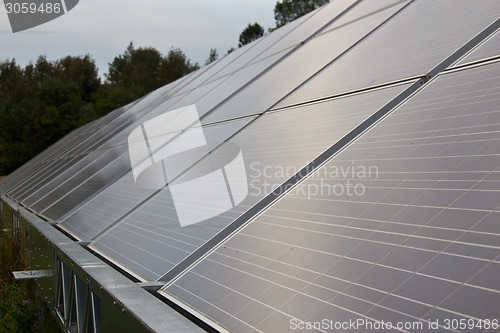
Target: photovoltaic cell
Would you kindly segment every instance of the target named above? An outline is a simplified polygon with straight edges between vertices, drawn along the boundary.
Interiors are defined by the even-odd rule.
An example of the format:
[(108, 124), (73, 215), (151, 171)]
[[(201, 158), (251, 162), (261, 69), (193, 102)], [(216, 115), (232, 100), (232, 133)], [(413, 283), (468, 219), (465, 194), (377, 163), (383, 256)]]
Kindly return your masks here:
[[(188, 84), (171, 93), (173, 87), (180, 86), (180, 82), (159, 89), (143, 98), (131, 106), (132, 112), (127, 112), (132, 116), (125, 119), (128, 123), (121, 124), (117, 129), (118, 122), (114, 122), (112, 130), (107, 132), (112, 138), (101, 146), (101, 150), (111, 148), (112, 152), (116, 146), (123, 145), (129, 128), (140, 121), (144, 121), (158, 115), (158, 110), (167, 108), (171, 109), (198, 101), (200, 114), (204, 114), (237, 90), (258, 73), (264, 70), (283, 56), (285, 51), (282, 51), (246, 67), (227, 77), (207, 82), (207, 79), (219, 72), (221, 67), (225, 70), (230, 66), (221, 66), (227, 60), (220, 61), (200, 71), (201, 73), (191, 78), (180, 79)], [(90, 198), (122, 175), (128, 171), (123, 168), (115, 169), (122, 163), (115, 164), (120, 159), (113, 159), (110, 165), (102, 164), (101, 169), (115, 170), (114, 177), (109, 178), (102, 172), (90, 172), (100, 180), (93, 185), (89, 185), (82, 191), (78, 189), (74, 190), (74, 183), (83, 184), (90, 184), (94, 183), (88, 174), (85, 160), (90, 164), (95, 164), (95, 155), (103, 153), (98, 151), (88, 156), (79, 164), (85, 166), (84, 170), (63, 160), (55, 167), (48, 167), (45, 173), (39, 172), (35, 183), (29, 182), (25, 188), (28, 192), (18, 199), (25, 200), (26, 205), (52, 219), (59, 219), (83, 202)], [(252, 52), (257, 55), (276, 43), (259, 41), (259, 42), (251, 45)], [(283, 33), (269, 36), (264, 40), (278, 40), (306, 18), (279, 30)], [(244, 52), (240, 50), (229, 57), (235, 57), (239, 59), (248, 58), (247, 63), (251, 60), (249, 51)], [(66, 177), (61, 176), (61, 171), (71, 174), (72, 181), (68, 182)], [(94, 135), (94, 141), (99, 138), (102, 143), (104, 138)], [(107, 161), (100, 158), (100, 162)]]
[(468, 63), (473, 62), (487, 58), (493, 57), (500, 56), (500, 32), (498, 32), (490, 38), (485, 42), (473, 51), (467, 56), (456, 65), (462, 65)]
[[(276, 61), (283, 55), (280, 53), (252, 65), (239, 71), (227, 79), (222, 79), (206, 83), (184, 96), (178, 99), (174, 99), (175, 103), (168, 103), (171, 99), (166, 101), (159, 105), (156, 109), (165, 108), (171, 109), (186, 103), (192, 103), (196, 101), (199, 106), (199, 112), (202, 114), (210, 109), (222, 99), (244, 83), (246, 80)], [(351, 4), (349, 1), (344, 4), (339, 2), (336, 6), (329, 6), (328, 12), (333, 16), (332, 11), (337, 15)], [(123, 133), (126, 131), (122, 131), (120, 135), (116, 135), (110, 142), (105, 145), (111, 147), (124, 144)], [(233, 109), (232, 114), (237, 116), (237, 110), (241, 110), (242, 105), (247, 105), (248, 103), (237, 95), (231, 101), (241, 106)], [(222, 110), (216, 109), (207, 118), (203, 119), (204, 123), (212, 121), (211, 115), (221, 114)], [(60, 218), (69, 212), (63, 205), (63, 209), (59, 209), (59, 214), (50, 216)], [(158, 114), (154, 109), (144, 117), (140, 119), (144, 120), (150, 118)], [(203, 76), (206, 72), (213, 71), (213, 67), (202, 73), (199, 77)], [(80, 197), (78, 190), (73, 194), (76, 198)], [(387, 17), (391, 12), (387, 12), (380, 17)], [(63, 204), (56, 203), (54, 209), (56, 209)], [(299, 25), (295, 32), (303, 30)], [(318, 23), (312, 26), (317, 28)], [(321, 20), (326, 20), (326, 16), (322, 14), (325, 17)], [(50, 201), (50, 196), (45, 201)], [(87, 191), (88, 195), (93, 191)], [(67, 191), (62, 192), (67, 194)], [(121, 174), (126, 171), (125, 169)]]
[[(121, 155), (111, 160), (104, 160), (104, 164), (100, 163), (100, 170), (96, 170), (90, 166), (96, 163), (96, 155), (101, 156), (104, 152), (100, 150), (88, 156), (82, 163), (88, 163), (91, 169), (90, 174), (83, 169), (78, 172), (71, 170), (65, 171), (71, 174), (79, 174), (71, 178), (73, 182), (68, 182), (67, 177), (59, 176), (59, 182), (51, 182), (45, 189), (43, 196), (43, 201), (32, 208), (42, 211), (44, 215), (54, 220), (62, 219), (73, 210), (108, 186), (127, 174), (130, 170), (126, 153), (126, 139), (133, 126), (178, 107), (196, 103), (198, 107), (198, 112), (201, 116), (222, 99), (226, 97), (256, 73), (262, 70), (282, 55), (278, 54), (273, 57), (268, 58), (234, 74), (226, 80), (222, 79), (210, 82), (187, 94), (178, 99), (169, 99), (158, 105), (149, 112), (118, 133), (104, 145), (109, 147), (111, 151), (119, 150)], [(34, 197), (40, 202), (40, 195)], [(208, 121), (202, 118), (202, 124)], [(75, 183), (80, 184), (75, 190)], [(112, 172), (108, 176), (106, 172)], [(50, 194), (46, 192), (51, 190)]]
[[(66, 216), (61, 222), (59, 226), (80, 240), (89, 241), (136, 207), (149, 197), (155, 193), (156, 189), (149, 189), (138, 186), (134, 179), (133, 173), (130, 169), (125, 175), (98, 194), (78, 209)], [(212, 149), (216, 147), (246, 124), (252, 119), (243, 119), (226, 123), (219, 126), (209, 126), (203, 127), (205, 137), (207, 141), (207, 148)], [(164, 180), (157, 179), (160, 185), (164, 185)], [(182, 141), (182, 135), (178, 138)]]
[[(131, 130), (139, 124), (167, 111), (172, 110), (178, 107), (196, 103), (200, 106), (197, 111), (202, 115), (222, 99), (226, 97), (252, 77), (257, 72), (262, 70), (277, 59), (272, 57), (252, 65), (246, 70), (242, 70), (225, 80), (221, 79), (217, 81), (210, 82), (185, 95), (181, 95), (179, 99), (175, 98), (168, 99), (161, 103), (155, 102), (150, 103), (147, 112), (143, 110), (118, 128), (110, 139), (98, 150), (92, 152), (73, 168), (63, 169), (65, 174), (71, 175), (68, 182), (68, 176), (51, 169), (51, 177), (46, 178), (44, 182), (37, 183), (38, 190), (30, 186), (29, 199), (25, 202), (31, 208), (42, 213), (47, 217), (54, 220), (61, 219), (73, 209), (92, 197), (130, 171), (130, 167), (127, 162), (126, 149), (126, 139)], [(110, 158), (99, 158), (106, 155)], [(113, 152), (118, 152), (118, 156)]]
[[(91, 243), (91, 248), (116, 261), (143, 279), (153, 281), (159, 278), (230, 223), (236, 218), (338, 140), (409, 86), (407, 84), (349, 97), (283, 111), (265, 114), (219, 148), (223, 150), (233, 144), (240, 148), (245, 162), (248, 185), (248, 197), (234, 208), (204, 222), (181, 228), (177, 220), (172, 195), (167, 189), (149, 200), (108, 231)], [(194, 170), (192, 177), (196, 179), (204, 175)], [(192, 202), (192, 209), (197, 210), (197, 202)], [(222, 153), (221, 162), (226, 157)], [(213, 164), (221, 164), (213, 159)], [(199, 191), (203, 191), (201, 184)]]
[(337, 20), (344, 16), (349, 14), (360, 5), (359, 1), (351, 0), (338, 0), (309, 13), (292, 22), (292, 24), (288, 24), (274, 31), (271, 35), (282, 30), (289, 32), (278, 40), (273, 40), (273, 43), (262, 53), (257, 57), (255, 61), (262, 59), (282, 50), (291, 49), (297, 46), (312, 36), (312, 34), (322, 29), (329, 24), (329, 22)]
[[(500, 9), (500, 2), (495, 1), (473, 2), (458, 2), (450, 0), (433, 2), (425, 1), (414, 1), (392, 19), (377, 30), (349, 52), (338, 59), (279, 105), (284, 106), (312, 100), (399, 80), (410, 77), (424, 75), (496, 20)], [(360, 22), (356, 22), (355, 27), (362, 26)]]
[(381, 0), (379, 1), (363, 1), (356, 3), (356, 6), (349, 10), (346, 14), (341, 16), (329, 25), (326, 31), (334, 29), (344, 25), (353, 23), (359, 21), (365, 17), (370, 16), (380, 11), (386, 10), (388, 8), (399, 4), (404, 2), (407, 3), (411, 2), (411, 0)]
[[(363, 19), (363, 24), (357, 25), (348, 25), (341, 28), (314, 38), (290, 55), (245, 88), (244, 92), (236, 95), (218, 108), (215, 112), (208, 114), (205, 120), (209, 122), (214, 122), (267, 110), (305, 81), (336, 57), (340, 55), (404, 6), (404, 4), (400, 4)], [(290, 76), (290, 68), (293, 68), (294, 75)]]
[(500, 228), (498, 222), (499, 195), (500, 135), (500, 63), (441, 75), (332, 159), (300, 185), (228, 239), (176, 280), (162, 289), (160, 293), (179, 304), (184, 304), (231, 331), (289, 330), (291, 323), (300, 321), (313, 322), (325, 319), (341, 322), (360, 319), (366, 322), (420, 322), (425, 325), (438, 319), (444, 331), (444, 319), (497, 319), (500, 305), (500, 283), (496, 276), (500, 263)]
[(25, 200), (28, 205), (34, 201), (27, 200), (29, 196), (34, 196), (38, 200), (44, 195), (37, 197), (36, 192), (62, 172), (73, 166), (75, 162), (79, 161), (87, 154), (112, 136), (123, 126), (128, 122), (132, 121), (137, 115), (146, 110), (151, 101), (166, 95), (174, 87), (185, 80), (185, 77), (154, 91), (141, 99), (111, 112), (107, 115), (84, 126), (72, 132), (60, 140), (44, 152), (24, 166), (33, 168), (28, 172), (25, 167), (19, 169), (24, 171), (19, 178), (11, 177), (17, 181), (9, 190), (9, 194), (19, 200)]
[[(46, 166), (42, 169), (37, 171), (36, 175), (26, 180), (25, 184), (13, 193), (20, 200), (29, 206), (45, 197), (64, 182), (66, 178), (61, 176), (61, 173), (75, 175), (82, 171), (86, 166), (94, 162), (104, 153), (106, 149), (97, 150), (103, 143), (112, 138), (124, 128), (134, 122), (140, 115), (141, 111), (149, 110), (144, 104), (140, 110), (133, 107), (142, 103), (142, 99), (137, 102), (132, 104), (129, 109), (124, 110), (125, 112), (118, 115), (111, 124), (106, 123), (101, 127), (97, 128), (96, 132), (86, 140), (78, 140), (78, 138), (74, 138), (75, 145), (62, 155), (55, 158), (50, 158)], [(75, 164), (73, 159), (68, 157), (77, 157), (76, 161), (84, 160), (86, 163)]]
[[(78, 240), (90, 242), (89, 248), (140, 280), (169, 282), (159, 293), (207, 322), (236, 332), (293, 330), (301, 321), (342, 323), (362, 319), (366, 325), (357, 330), (370, 331), (370, 325), (382, 322), (410, 322), (423, 325), (405, 331), (427, 330), (429, 320), (439, 320), (437, 331), (446, 331), (445, 320), (498, 320), (500, 304), (500, 200), (500, 72), (498, 31), (500, 4), (497, 0), (470, 1), (390, 0), (371, 1), (335, 0), (202, 68), (72, 132), (0, 182), (1, 191), (43, 217), (59, 222), (58, 227)], [(207, 145), (202, 155), (179, 154), (174, 162), (162, 165), (168, 176), (155, 174), (147, 179), (157, 187), (147, 188), (138, 185), (130, 161), (128, 139), (132, 130), (163, 113), (196, 103)], [(334, 157), (266, 209), (266, 203), (279, 196), (271, 191), (294, 183), (290, 178), (305, 166), (322, 160), (342, 145)], [(385, 110), (393, 111), (351, 143), (364, 127)], [(391, 109), (412, 91), (416, 93), (395, 110)], [(189, 131), (175, 133), (178, 140), (189, 136)], [(214, 214), (201, 223), (192, 222), (208, 214)]]

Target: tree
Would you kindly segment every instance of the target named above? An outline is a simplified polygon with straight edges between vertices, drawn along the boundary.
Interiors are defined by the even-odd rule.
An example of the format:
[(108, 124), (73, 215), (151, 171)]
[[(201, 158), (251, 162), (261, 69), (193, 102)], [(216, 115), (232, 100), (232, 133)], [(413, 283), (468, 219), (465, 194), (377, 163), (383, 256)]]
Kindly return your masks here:
[(89, 55), (76, 57), (68, 56), (56, 61), (48, 61), (44, 56), (40, 56), (35, 63), (31, 63), (22, 68), (13, 60), (0, 61), (0, 176), (9, 173), (68, 133), (76, 128), (134, 100), (155, 89), (177, 79), (198, 68), (198, 64), (192, 65), (181, 50), (172, 48), (165, 57), (154, 48), (143, 48), (135, 49), (132, 42), (123, 54), (115, 57), (110, 66), (106, 82), (102, 85), (95, 63)]
[(206, 60), (205, 64), (207, 65), (217, 60), (219, 56), (216, 48), (211, 48), (210, 51), (209, 58)]
[(264, 28), (260, 25), (257, 23), (253, 23), (255, 24), (248, 24), (248, 26), (244, 29), (240, 35), (239, 40), (239, 47), (241, 47), (263, 36), (264, 34)]
[(192, 64), (185, 54), (178, 48), (171, 48), (168, 53), (167, 56), (162, 58), (162, 60), (159, 71), (160, 75), (158, 84), (158, 87), (162, 86), (168, 83), (172, 82), (185, 75), (195, 70), (199, 69), (198, 63)]
[(185, 55), (181, 50), (172, 48), (165, 58), (158, 50), (151, 48), (141, 48), (135, 49), (132, 42), (131, 42), (124, 53), (114, 58), (113, 62), (109, 64), (109, 72), (105, 74), (107, 81), (106, 83), (113, 87), (127, 88), (132, 97), (127, 103), (142, 96), (147, 93), (179, 78), (198, 68), (196, 64), (192, 65)]
[(124, 54), (116, 57), (109, 65), (109, 71), (106, 75), (107, 81), (113, 86), (119, 86), (136, 89), (138, 94), (142, 95), (159, 87), (160, 82), (159, 71), (162, 60), (162, 56), (160, 52), (153, 48), (141, 48), (135, 49), (132, 42), (130, 43)]
[(35, 64), (31, 63), (23, 69), (16, 65), (14, 60), (0, 63), (0, 174), (5, 174), (14, 170), (34, 155), (38, 153), (70, 131), (82, 125), (96, 117), (93, 105), (95, 96), (101, 84), (94, 61), (89, 56), (81, 57), (67, 57), (54, 62), (47, 61), (46, 57), (40, 56)]
[(276, 23), (276, 29), (304, 15), (325, 4), (329, 2), (329, 0), (283, 0), (277, 2), (274, 9), (274, 15)]

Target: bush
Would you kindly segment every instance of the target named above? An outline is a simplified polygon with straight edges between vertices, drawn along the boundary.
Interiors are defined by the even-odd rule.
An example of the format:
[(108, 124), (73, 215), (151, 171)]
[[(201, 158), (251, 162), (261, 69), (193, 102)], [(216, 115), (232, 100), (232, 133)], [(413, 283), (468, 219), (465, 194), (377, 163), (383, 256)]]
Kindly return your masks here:
[(11, 233), (1, 231), (0, 234), (0, 333), (9, 332), (58, 332), (60, 329), (47, 306), (40, 297), (36, 295), (35, 283), (29, 280), (21, 281), (15, 281), (13, 277), (12, 272), (16, 270), (23, 270), (27, 268), (25, 262), (26, 256), (18, 245), (23, 243), (18, 239), (13, 240)]

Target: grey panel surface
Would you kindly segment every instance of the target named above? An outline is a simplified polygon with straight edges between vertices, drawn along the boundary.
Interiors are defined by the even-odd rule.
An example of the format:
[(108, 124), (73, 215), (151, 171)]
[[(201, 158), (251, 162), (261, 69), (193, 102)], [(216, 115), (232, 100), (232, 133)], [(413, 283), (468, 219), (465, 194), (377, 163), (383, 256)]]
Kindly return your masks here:
[(461, 65), (472, 62), (480, 60), (487, 58), (500, 56), (500, 32), (498, 32), (490, 38), (481, 45), (474, 50), (467, 56), (456, 65)]
[[(144, 280), (156, 280), (267, 194), (334, 143), (410, 85), (406, 84), (372, 92), (278, 112), (265, 114), (222, 146), (221, 150), (230, 145), (236, 145), (240, 147), (245, 162), (248, 184), (248, 196), (234, 208), (204, 222), (181, 228), (177, 219), (174, 202), (168, 189), (161, 192), (129, 215), (122, 221), (91, 243), (91, 248), (106, 256)], [(194, 168), (192, 178), (203, 176)], [(198, 209), (195, 202), (191, 209)], [(211, 160), (215, 164), (221, 164), (216, 160)]]
[(407, 3), (411, 2), (411, 0), (390, 0), (368, 1), (363, 0), (358, 3), (344, 15), (335, 20), (326, 30), (336, 29), (341, 26), (359, 21), (365, 17), (372, 15), (377, 12), (382, 11), (392, 6), (394, 6), (404, 2)]
[[(288, 98), (283, 101), (279, 106), (290, 105), (334, 95), (407, 78), (426, 74), (436, 66), (496, 20), (500, 11), (500, 2), (494, 0), (490, 1), (472, 2), (448, 0), (436, 1), (423, 0), (413, 2), (374, 33), (346, 54), (334, 62), (330, 66)], [(355, 27), (361, 26), (357, 21)]]
[[(22, 200), (29, 198), (26, 202), (28, 206), (43, 199), (54, 190), (66, 182), (66, 178), (59, 175), (64, 172), (74, 175), (83, 172), (82, 168), (73, 163), (86, 157), (83, 161), (89, 164), (93, 163), (95, 155), (101, 153), (95, 149), (113, 149), (119, 145), (123, 145), (130, 130), (137, 123), (142, 122), (164, 112), (166, 107), (170, 106), (174, 108), (181, 99), (185, 103), (193, 103), (209, 91), (200, 89), (191, 94), (177, 95), (186, 85), (196, 81), (200, 84), (205, 80), (199, 77), (212, 67), (207, 66), (198, 71), (158, 89), (125, 107), (121, 108), (94, 122), (88, 136), (80, 139), (76, 135), (83, 130), (79, 129), (60, 140), (69, 143), (68, 148), (60, 147), (56, 144), (35, 158), (44, 162), (40, 165), (35, 165), (31, 172), (32, 177), (25, 173), (20, 175), (17, 179), (18, 183), (13, 190), (9, 192), (15, 199)], [(234, 80), (231, 84), (231, 89), (238, 89), (245, 81), (239, 83)], [(224, 99), (232, 91), (226, 91), (226, 95), (217, 94), (217, 99)], [(67, 191), (61, 190), (56, 200), (67, 194)], [(56, 218), (62, 217), (61, 212), (50, 216)], [(55, 202), (55, 200), (42, 206), (45, 207)], [(207, 87), (211, 89), (216, 85), (212, 84)], [(254, 76), (257, 66), (253, 66)], [(235, 54), (242, 53), (238, 49)], [(111, 177), (110, 182), (116, 179)], [(66, 207), (62, 211), (67, 212)], [(90, 152), (91, 156), (86, 156)], [(79, 157), (75, 161), (74, 157)]]
[[(259, 72), (266, 68), (282, 55), (277, 54), (244, 69), (223, 80), (209, 82), (188, 93), (163, 100), (161, 96), (165, 95), (163, 87), (139, 100), (132, 108), (134, 113), (120, 122), (116, 122), (107, 134), (110, 138), (97, 150), (92, 152), (77, 165), (70, 167), (63, 161), (60, 169), (50, 169), (51, 177), (45, 177), (43, 182), (37, 182), (27, 188), (26, 194), (30, 197), (26, 204), (33, 207), (35, 211), (43, 212), (46, 217), (56, 220), (62, 218), (74, 208), (92, 197), (130, 171), (130, 166), (125, 163), (127, 158), (123, 152), (129, 132), (141, 123), (166, 112), (190, 104), (199, 103), (198, 111), (201, 116), (230, 94), (239, 88)], [(105, 150), (115, 151), (120, 150), (120, 156), (110, 159), (99, 159)], [(97, 159), (110, 164), (98, 164), (103, 171), (96, 170), (91, 166), (98, 163)], [(74, 190), (75, 183), (79, 184), (78, 188)], [(68, 182), (68, 174), (72, 181)], [(44, 174), (39, 173), (39, 178)], [(105, 173), (111, 170), (111, 174)]]
[[(259, 78), (246, 87), (242, 93), (236, 95), (211, 113), (206, 116), (205, 121), (214, 122), (234, 117), (247, 115), (266, 110), (274, 105), (281, 99), (327, 64), (365, 36), (396, 12), (402, 8), (405, 4), (400, 4), (363, 19), (363, 24), (355, 25), (348, 25), (314, 38), (298, 49)], [(290, 68), (293, 68), (293, 75), (290, 75)]]
[[(61, 222), (59, 226), (80, 240), (88, 241), (94, 238), (112, 224), (141, 204), (145, 200), (158, 190), (145, 188), (136, 185), (134, 178), (133, 173), (130, 169), (130, 161), (129, 163), (128, 172), (123, 176), (79, 208), (66, 216)], [(218, 126), (204, 126), (203, 129), (205, 137), (207, 141), (207, 148), (212, 149), (219, 145), (251, 121), (251, 119), (241, 119), (241, 120), (224, 123)], [(164, 186), (164, 181), (158, 179), (157, 182)], [(182, 139), (182, 135), (178, 138)]]
[[(63, 174), (75, 175), (84, 170), (88, 165), (96, 162), (96, 161), (104, 152), (96, 149), (102, 148), (103, 143), (110, 140), (128, 126), (141, 116), (141, 112), (146, 113), (151, 109), (148, 101), (154, 100), (153, 97), (158, 95), (158, 91), (162, 93), (162, 88), (143, 98), (133, 103), (126, 109), (122, 112), (110, 123), (105, 123), (97, 127), (94, 133), (83, 140), (77, 138), (73, 138), (74, 146), (62, 155), (54, 159), (56, 164), (49, 163), (33, 177), (27, 178), (25, 184), (15, 192), (20, 200), (26, 200), (26, 204), (29, 206), (43, 198), (64, 183), (68, 179)], [(74, 164), (72, 159), (67, 159), (67, 157), (77, 156), (80, 163)]]
[(309, 13), (290, 23), (275, 30), (270, 36), (276, 35), (273, 39), (269, 41), (268, 48), (257, 57), (254, 61), (258, 61), (275, 53), (287, 49), (292, 49), (309, 38), (315, 33), (329, 24), (329, 22), (337, 20), (354, 9), (350, 8), (357, 6), (360, 1), (352, 0), (341, 0), (334, 1), (314, 11)]
[[(496, 63), (440, 76), (314, 173), (304, 182), (232, 236), (176, 280), (162, 289), (161, 293), (170, 299), (185, 304), (231, 331), (286, 331), (294, 323), (327, 320), (342, 322), (361, 320), (366, 325), (381, 321), (394, 323), (403, 322), (428, 325), (428, 320), (440, 322), (436, 330), (447, 331), (445, 319), (498, 320), (500, 304), (500, 281), (497, 275), (500, 262), (500, 225), (498, 219), (500, 188), (500, 64)], [(426, 331), (427, 326), (415, 327), (408, 331)], [(369, 326), (358, 326), (357, 331), (370, 331)]]

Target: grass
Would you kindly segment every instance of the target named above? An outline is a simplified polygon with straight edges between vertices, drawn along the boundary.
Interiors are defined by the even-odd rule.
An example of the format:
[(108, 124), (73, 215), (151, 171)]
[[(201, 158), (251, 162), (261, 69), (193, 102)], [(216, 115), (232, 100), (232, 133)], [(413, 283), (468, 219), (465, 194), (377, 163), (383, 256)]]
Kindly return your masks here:
[(1, 231), (0, 234), (0, 333), (9, 332), (60, 332), (59, 326), (51, 314), (47, 306), (37, 294), (34, 282), (29, 280), (19, 281), (15, 281), (11, 272), (18, 270), (25, 270), (27, 267), (27, 254), (25, 250), (20, 248), (19, 244), (23, 244), (17, 235), (15, 240), (11, 232)]

